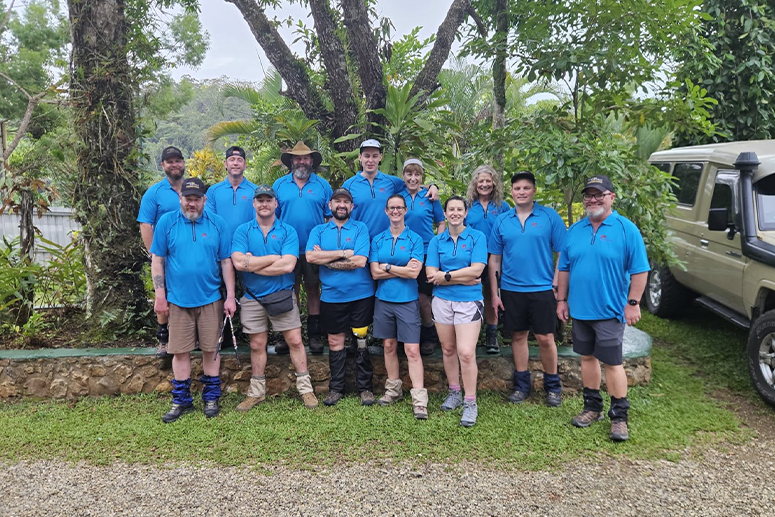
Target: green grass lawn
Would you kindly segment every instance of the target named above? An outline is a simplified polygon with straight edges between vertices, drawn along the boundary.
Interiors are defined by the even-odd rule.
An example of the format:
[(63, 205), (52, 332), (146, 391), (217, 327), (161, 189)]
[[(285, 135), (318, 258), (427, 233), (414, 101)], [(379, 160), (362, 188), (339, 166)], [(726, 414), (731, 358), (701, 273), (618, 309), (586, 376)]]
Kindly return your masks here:
[(504, 402), (500, 393), (479, 394), (479, 422), (471, 429), (459, 427), (459, 413), (440, 413), (441, 395), (431, 396), (429, 421), (415, 421), (408, 401), (389, 407), (360, 407), (357, 397), (349, 397), (333, 408), (305, 409), (298, 399), (287, 397), (276, 398), (246, 414), (234, 411), (242, 396), (225, 396), (221, 416), (207, 421), (200, 410), (172, 424), (163, 424), (159, 417), (169, 409), (170, 395), (127, 396), (83, 399), (75, 403), (26, 401), (0, 404), (0, 461), (59, 458), (101, 464), (119, 462), (157, 464), (203, 463), (217, 465), (285, 465), (294, 467), (373, 460), (453, 463), (470, 460), (487, 465), (532, 469), (551, 468), (582, 458), (611, 457), (678, 459), (687, 448), (748, 440), (755, 432), (741, 429), (736, 415), (710, 396), (718, 388), (744, 394), (756, 400), (746, 376), (744, 356), (745, 333), (704, 313), (693, 314), (683, 321), (668, 322), (646, 315), (639, 326), (654, 336), (652, 384), (631, 390), (631, 441), (617, 445), (608, 440), (609, 422), (600, 422), (587, 429), (575, 429), (569, 421), (582, 407), (580, 396), (566, 398), (561, 409), (549, 409), (538, 399), (519, 407)]

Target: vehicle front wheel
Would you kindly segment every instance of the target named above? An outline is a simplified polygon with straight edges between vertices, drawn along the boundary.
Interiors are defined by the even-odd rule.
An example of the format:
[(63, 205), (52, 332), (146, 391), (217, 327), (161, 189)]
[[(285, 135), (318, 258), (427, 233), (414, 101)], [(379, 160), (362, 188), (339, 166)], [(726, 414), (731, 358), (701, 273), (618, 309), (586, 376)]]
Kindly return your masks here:
[(768, 404), (775, 406), (775, 311), (769, 311), (757, 319), (752, 325), (747, 346), (748, 364), (749, 373), (753, 384), (760, 395)]
[(650, 313), (663, 318), (667, 318), (675, 316), (681, 313), (685, 309), (686, 304), (690, 297), (688, 290), (677, 281), (666, 266), (654, 265), (648, 276), (647, 286), (644, 294), (645, 304)]

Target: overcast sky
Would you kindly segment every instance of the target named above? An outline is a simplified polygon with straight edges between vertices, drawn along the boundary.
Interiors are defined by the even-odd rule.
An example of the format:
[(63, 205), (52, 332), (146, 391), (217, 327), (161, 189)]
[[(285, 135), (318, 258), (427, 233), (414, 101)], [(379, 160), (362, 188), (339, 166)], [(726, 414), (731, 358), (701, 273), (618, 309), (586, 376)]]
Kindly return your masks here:
[[(236, 80), (258, 82), (263, 78), (265, 69), (271, 66), (238, 9), (234, 5), (222, 0), (201, 0), (201, 11), (200, 15), (204, 28), (210, 34), (210, 47), (200, 69), (180, 68), (173, 70), (173, 75), (177, 80), (185, 74), (200, 79), (217, 78), (224, 75)], [(420, 37), (425, 38), (435, 33), (446, 14), (453, 0), (381, 0), (376, 8), (380, 14), (391, 19), (395, 27), (395, 40), (407, 33), (416, 26), (423, 26)], [(282, 8), (277, 14), (280, 19), (290, 15), (296, 20), (300, 19), (311, 28), (313, 24), (308, 12), (297, 5)], [(280, 32), (287, 43), (293, 40), (292, 30), (284, 28)], [(303, 46), (294, 49), (297, 53), (303, 51)], [(457, 42), (453, 46), (453, 52), (458, 47)]]

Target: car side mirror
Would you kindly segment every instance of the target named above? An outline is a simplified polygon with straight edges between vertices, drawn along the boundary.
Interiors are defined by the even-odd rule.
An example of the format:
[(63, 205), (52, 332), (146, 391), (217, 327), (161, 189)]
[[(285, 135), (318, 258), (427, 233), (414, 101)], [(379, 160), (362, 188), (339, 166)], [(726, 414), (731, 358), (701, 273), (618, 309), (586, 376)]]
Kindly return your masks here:
[(708, 227), (710, 231), (725, 231), (729, 227), (728, 218), (728, 208), (712, 208), (709, 210), (708, 221)]

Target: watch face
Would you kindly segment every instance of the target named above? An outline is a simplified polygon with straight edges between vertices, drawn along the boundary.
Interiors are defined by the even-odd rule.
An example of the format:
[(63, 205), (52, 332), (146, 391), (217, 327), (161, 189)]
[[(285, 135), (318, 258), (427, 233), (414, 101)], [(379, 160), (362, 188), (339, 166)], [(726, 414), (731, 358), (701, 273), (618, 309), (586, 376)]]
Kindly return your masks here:
[(628, 304), (632, 306), (634, 306), (638, 305), (638, 301), (633, 299), (629, 300), (628, 299)]

